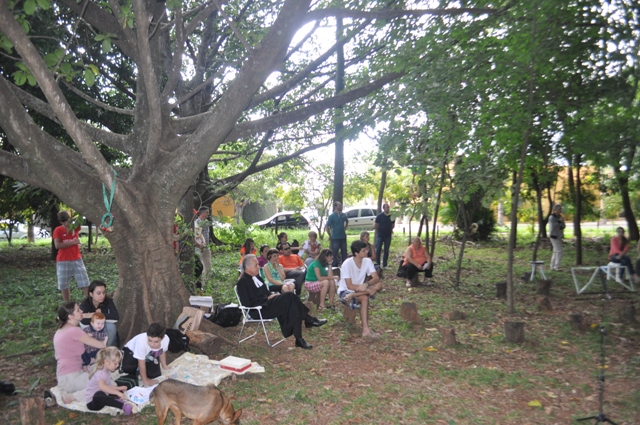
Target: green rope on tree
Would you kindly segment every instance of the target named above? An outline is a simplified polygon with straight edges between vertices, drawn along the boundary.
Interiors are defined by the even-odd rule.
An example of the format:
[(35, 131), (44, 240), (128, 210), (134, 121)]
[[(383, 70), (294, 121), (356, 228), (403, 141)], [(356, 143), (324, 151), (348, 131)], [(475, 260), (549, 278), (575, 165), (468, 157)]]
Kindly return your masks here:
[(107, 212), (102, 216), (101, 227), (105, 230), (110, 230), (113, 224), (113, 216), (111, 212), (111, 208), (114, 194), (116, 186), (116, 182), (117, 174), (115, 170), (112, 166), (111, 168), (114, 174), (114, 176), (111, 190), (109, 196), (107, 193), (107, 189), (104, 183), (102, 184), (103, 190), (103, 194), (105, 207)]

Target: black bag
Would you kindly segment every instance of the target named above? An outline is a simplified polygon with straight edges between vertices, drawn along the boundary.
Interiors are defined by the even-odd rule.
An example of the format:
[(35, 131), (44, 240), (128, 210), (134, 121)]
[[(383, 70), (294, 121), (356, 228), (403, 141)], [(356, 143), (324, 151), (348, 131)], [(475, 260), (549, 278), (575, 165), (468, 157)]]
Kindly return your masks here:
[(169, 338), (169, 351), (171, 352), (178, 353), (184, 351), (190, 351), (189, 344), (189, 337), (177, 329), (166, 329), (166, 334)]
[(399, 265), (398, 270), (396, 274), (396, 276), (402, 278), (406, 278), (407, 276), (407, 272), (405, 268), (403, 267), (404, 259), (401, 259)]
[(214, 313), (210, 316), (208, 320), (222, 327), (233, 327), (238, 325), (242, 320), (242, 314), (240, 308), (236, 306), (229, 306), (229, 304), (217, 304), (214, 309)]

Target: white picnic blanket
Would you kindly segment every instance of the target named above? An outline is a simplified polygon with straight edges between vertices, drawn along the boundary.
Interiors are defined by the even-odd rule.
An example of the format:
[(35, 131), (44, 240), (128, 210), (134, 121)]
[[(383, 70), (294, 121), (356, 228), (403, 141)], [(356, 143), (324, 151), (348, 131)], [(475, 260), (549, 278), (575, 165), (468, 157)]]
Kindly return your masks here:
[[(200, 386), (212, 384), (218, 386), (223, 379), (235, 373), (224, 369), (220, 368), (219, 361), (211, 360), (206, 355), (195, 355), (191, 353), (185, 353), (170, 364), (170, 369), (166, 370), (162, 370), (162, 376), (157, 378), (158, 382), (170, 378)], [(106, 407), (96, 412), (88, 410), (85, 402), (75, 401), (66, 405), (62, 402), (61, 389), (57, 386), (50, 390), (54, 395), (59, 406), (72, 410), (94, 413), (108, 414), (114, 416), (118, 414), (123, 414), (122, 410), (112, 407)], [(236, 374), (241, 375), (248, 373), (264, 373), (265, 369), (256, 362), (252, 362), (251, 367), (245, 371)], [(135, 407), (133, 411), (136, 413), (140, 411), (150, 404), (150, 402), (146, 402)], [(112, 374), (114, 380), (118, 378), (121, 374), (117, 373)]]

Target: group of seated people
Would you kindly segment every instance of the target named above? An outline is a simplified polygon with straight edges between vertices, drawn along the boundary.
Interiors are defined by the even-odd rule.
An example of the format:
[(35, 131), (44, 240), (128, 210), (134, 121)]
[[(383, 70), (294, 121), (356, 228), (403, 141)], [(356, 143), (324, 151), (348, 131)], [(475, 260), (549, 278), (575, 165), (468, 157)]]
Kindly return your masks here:
[[(106, 284), (98, 280), (91, 282), (87, 299), (80, 304), (70, 300), (58, 308), (58, 329), (54, 335), (53, 344), (57, 364), (56, 373), (57, 381), (62, 393), (62, 401), (66, 404), (76, 401), (84, 402), (89, 410), (98, 411), (108, 405), (123, 410), (126, 415), (130, 415), (134, 407), (126, 401), (125, 391), (138, 384), (138, 373), (146, 386), (154, 385), (161, 374), (161, 368), (168, 369), (165, 357), (170, 342), (163, 325), (156, 323), (151, 324), (146, 333), (139, 334), (126, 343), (122, 351), (118, 349), (118, 339), (115, 323), (118, 319), (118, 313), (112, 299), (106, 296)], [(110, 374), (119, 368), (124, 375), (114, 382)], [(82, 322), (87, 323), (87, 327), (81, 328)]]

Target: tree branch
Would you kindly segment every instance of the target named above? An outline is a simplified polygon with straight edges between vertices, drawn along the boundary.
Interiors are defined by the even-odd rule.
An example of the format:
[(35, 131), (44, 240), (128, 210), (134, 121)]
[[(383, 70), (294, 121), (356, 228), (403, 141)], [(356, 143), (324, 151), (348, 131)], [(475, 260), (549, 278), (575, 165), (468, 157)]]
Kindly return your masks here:
[(377, 90), (390, 82), (399, 78), (405, 74), (397, 72), (388, 74), (364, 86), (346, 92), (342, 92), (334, 97), (322, 100), (295, 111), (273, 115), (269, 117), (253, 121), (238, 124), (225, 140), (227, 142), (248, 137), (254, 134), (266, 131), (303, 120), (328, 109), (338, 107), (365, 96)]
[(54, 112), (74, 142), (82, 153), (83, 157), (98, 173), (102, 181), (110, 186), (113, 180), (108, 163), (102, 156), (79, 122), (67, 100), (54, 80), (51, 73), (33, 44), (26, 36), (22, 28), (15, 20), (12, 13), (7, 7), (6, 2), (0, 2), (0, 24), (6, 37), (10, 40), (34, 76)]
[(0, 175), (3, 175), (11, 177), (16, 180), (35, 186), (47, 189), (47, 186), (43, 180), (37, 175), (30, 171), (29, 165), (25, 159), (15, 154), (0, 149)]
[(306, 17), (305, 22), (308, 22), (329, 17), (363, 19), (391, 19), (405, 17), (440, 16), (457, 16), (465, 14), (476, 15), (490, 14), (498, 12), (498, 9), (486, 8), (467, 8), (427, 9), (405, 10), (392, 10), (364, 11), (348, 9), (332, 8), (320, 9), (309, 12)]
[(80, 90), (76, 88), (65, 80), (62, 80), (63, 84), (75, 94), (84, 100), (105, 110), (112, 112), (129, 116), (134, 116), (134, 111), (111, 106), (105, 103), (91, 97), (87, 95)]

